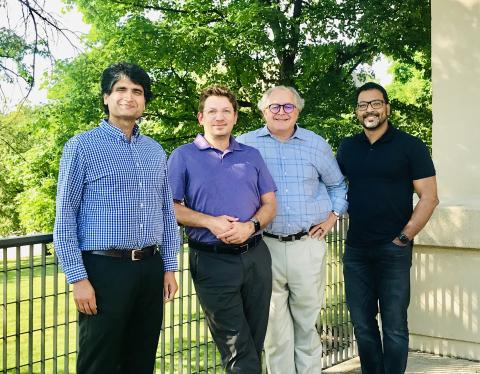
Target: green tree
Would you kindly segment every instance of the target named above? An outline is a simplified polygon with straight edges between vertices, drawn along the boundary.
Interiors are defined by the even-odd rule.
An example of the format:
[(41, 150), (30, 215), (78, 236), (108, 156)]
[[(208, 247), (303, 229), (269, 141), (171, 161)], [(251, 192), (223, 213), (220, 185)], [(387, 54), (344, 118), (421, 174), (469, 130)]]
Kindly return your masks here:
[[(49, 47), (60, 39), (65, 39), (72, 44), (72, 38), (77, 38), (76, 34), (63, 25), (57, 18), (45, 9), (45, 3), (34, 0), (8, 0), (0, 0), (0, 12), (2, 16), (0, 20), (0, 81), (27, 87), (27, 91), (24, 99), (29, 95), (35, 82), (38, 58), (46, 58), (55, 59)], [(3, 87), (0, 91), (0, 97), (7, 101), (8, 93)]]
[(387, 88), (392, 98), (392, 108), (394, 108), (392, 119), (401, 128), (411, 134), (420, 137), (431, 149), (432, 127), (432, 93), (431, 80), (424, 77), (430, 73), (431, 66), (430, 61), (421, 52), (417, 52), (412, 57), (416, 64), (411, 64), (397, 61), (393, 64), (391, 69), (395, 79)]
[[(87, 51), (71, 61), (58, 62), (49, 83), (51, 104), (34, 112), (22, 132), (34, 146), (19, 153), (27, 161), (16, 163), (15, 172), (21, 170), (25, 177), (16, 196), (14, 210), (20, 231), (51, 230), (53, 223), (53, 210), (57, 167), (63, 143), (74, 134), (96, 126), (102, 116), (99, 91), (99, 81), (102, 70), (111, 63), (123, 60), (134, 62), (145, 68), (153, 78), (155, 98), (148, 106), (142, 126), (144, 132), (159, 140), (168, 152), (180, 144), (191, 140), (199, 130), (196, 118), (198, 94), (202, 87), (215, 83), (226, 84), (238, 94), (241, 115), (235, 131), (239, 133), (258, 127), (262, 122), (256, 104), (262, 92), (274, 84), (294, 85), (306, 99), (306, 106), (300, 117), (301, 124), (324, 136), (335, 148), (343, 137), (359, 131), (353, 116), (355, 83), (352, 74), (360, 64), (370, 63), (382, 53), (395, 60), (394, 72), (397, 78), (392, 87), (395, 122), (413, 131), (416, 125), (431, 127), (431, 116), (428, 111), (430, 64), (430, 2), (426, 0), (407, 0), (401, 3), (382, 0), (281, 0), (237, 0), (227, 1), (185, 0), (181, 2), (169, 0), (67, 0), (77, 5), (92, 28), (85, 40)], [(418, 84), (423, 84), (423, 95), (409, 96)], [(428, 136), (428, 131), (420, 130), (421, 136)], [(37, 129), (29, 133), (28, 126), (33, 126)]]
[(56, 122), (51, 114), (49, 105), (33, 108), (23, 107), (16, 111), (0, 117), (0, 127), (9, 128), (9, 131), (0, 143), (0, 151), (2, 155), (0, 163), (0, 235), (6, 235), (10, 233), (43, 232), (51, 231), (55, 207), (55, 198), (58, 163), (61, 151), (61, 146), (56, 146), (58, 130)]
[[(158, 139), (168, 142), (172, 138), (173, 146), (190, 138), (197, 130), (195, 119), (197, 96), (202, 86), (214, 83), (226, 84), (239, 94), (241, 110), (238, 132), (257, 127), (261, 121), (255, 107), (261, 93), (267, 87), (276, 84), (286, 84), (296, 86), (307, 100), (301, 123), (318, 132), (327, 124), (352, 111), (351, 99), (354, 88), (352, 73), (360, 63), (370, 62), (381, 52), (407, 64), (415, 64), (414, 53), (421, 50), (428, 58), (430, 39), (430, 4), (427, 0), (402, 2), (401, 6), (387, 1), (346, 0), (342, 1), (283, 1), (251, 0), (220, 1), (188, 0), (180, 2), (160, 0), (118, 0), (114, 2), (103, 0), (71, 0), (81, 9), (87, 22), (93, 25), (89, 38), (90, 52), (62, 71), (57, 80), (64, 100), (64, 94), (72, 88), (67, 74), (82, 74), (83, 78), (77, 85), (81, 92), (92, 93), (92, 83), (97, 81), (101, 70), (113, 61), (126, 60), (136, 62), (148, 70), (154, 79), (157, 97), (150, 107), (146, 117), (154, 120), (163, 131), (158, 131)], [(347, 133), (353, 130), (345, 124), (324, 134), (335, 145)], [(75, 113), (83, 113), (86, 109), (78, 104)], [(88, 122), (97, 118), (88, 117)]]

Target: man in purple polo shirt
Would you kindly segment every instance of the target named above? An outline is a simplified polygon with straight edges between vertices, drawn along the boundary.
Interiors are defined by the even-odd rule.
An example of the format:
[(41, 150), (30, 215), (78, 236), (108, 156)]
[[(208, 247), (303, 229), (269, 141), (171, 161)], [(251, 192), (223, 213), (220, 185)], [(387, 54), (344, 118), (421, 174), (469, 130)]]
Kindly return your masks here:
[(275, 184), (260, 154), (256, 149), (236, 142), (231, 133), (238, 116), (237, 103), (234, 94), (225, 87), (214, 86), (203, 91), (200, 97), (197, 119), (204, 130), (204, 135), (198, 134), (194, 142), (179, 147), (173, 151), (168, 162), (169, 176), (178, 223), (185, 225), (189, 239), (191, 274), (212, 335), (222, 356), (222, 361), (227, 373), (257, 374), (261, 372), (261, 355), (267, 326), (272, 283), (271, 258), (260, 232), (276, 215)]

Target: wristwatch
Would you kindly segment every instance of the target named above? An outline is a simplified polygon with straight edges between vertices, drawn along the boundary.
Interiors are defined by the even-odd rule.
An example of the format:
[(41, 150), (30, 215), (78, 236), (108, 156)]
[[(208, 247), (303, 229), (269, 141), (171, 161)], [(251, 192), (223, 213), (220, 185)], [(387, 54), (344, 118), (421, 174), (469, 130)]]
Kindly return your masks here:
[(398, 236), (399, 241), (403, 244), (407, 244), (411, 241), (409, 237), (403, 232), (401, 232)]
[(338, 218), (340, 217), (340, 214), (337, 212), (333, 210), (332, 209), (332, 213)]
[(260, 222), (259, 221), (256, 217), (252, 217), (252, 218), (248, 220), (254, 223), (254, 231), (255, 229), (254, 233), (255, 233), (261, 230)]

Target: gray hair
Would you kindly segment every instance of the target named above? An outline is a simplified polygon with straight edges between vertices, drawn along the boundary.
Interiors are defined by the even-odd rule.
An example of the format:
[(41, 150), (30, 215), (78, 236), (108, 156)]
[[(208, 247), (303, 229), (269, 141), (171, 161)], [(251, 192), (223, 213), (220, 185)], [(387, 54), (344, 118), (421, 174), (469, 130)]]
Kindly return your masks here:
[(280, 86), (275, 86), (268, 89), (263, 95), (257, 105), (258, 109), (262, 112), (266, 108), (268, 99), (272, 92), (276, 90), (283, 90), (291, 92), (293, 95), (295, 103), (294, 102), (295, 105), (298, 109), (300, 111), (303, 109), (304, 105), (304, 100), (299, 94), (295, 88), (288, 86), (278, 85)]

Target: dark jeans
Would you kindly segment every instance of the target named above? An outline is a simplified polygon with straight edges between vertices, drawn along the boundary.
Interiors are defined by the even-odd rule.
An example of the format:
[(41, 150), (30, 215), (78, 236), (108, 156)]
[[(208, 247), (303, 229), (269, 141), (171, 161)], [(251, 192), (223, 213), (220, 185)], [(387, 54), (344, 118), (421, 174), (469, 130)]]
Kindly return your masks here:
[(204, 311), (208, 325), (222, 358), (222, 363), (228, 373), (243, 374), (261, 374), (261, 355), (267, 327), (272, 286), (271, 258), (267, 246), (262, 240), (254, 249), (240, 255), (210, 253), (190, 248), (190, 268), (197, 295)]
[[(347, 245), (343, 259), (343, 267), (347, 302), (350, 312), (358, 347), (363, 374), (399, 374), (405, 372), (407, 361), (409, 336), (407, 320), (407, 311), (410, 299), (410, 269), (412, 261), (412, 244), (402, 247), (390, 243), (381, 245), (361, 248), (355, 248)], [(382, 337), (381, 339), (377, 318), (377, 312), (380, 312), (382, 327)]]
[(79, 313), (79, 349), (77, 363), (77, 374), (152, 374), (154, 366), (159, 335), (162, 323), (163, 307), (163, 282), (164, 274), (162, 257), (158, 255), (139, 261), (95, 255), (84, 255), (83, 259), (90, 281), (95, 290), (98, 314), (93, 316)]

